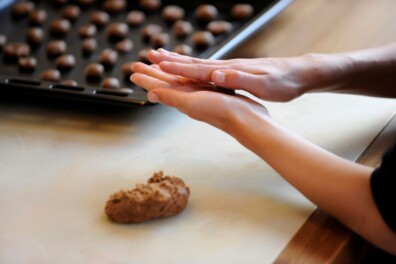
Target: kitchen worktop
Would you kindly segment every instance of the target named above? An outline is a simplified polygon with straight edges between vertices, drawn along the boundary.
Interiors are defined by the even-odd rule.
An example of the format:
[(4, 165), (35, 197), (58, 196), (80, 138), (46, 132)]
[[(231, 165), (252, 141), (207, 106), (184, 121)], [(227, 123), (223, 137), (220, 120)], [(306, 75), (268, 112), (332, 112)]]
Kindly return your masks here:
[[(270, 263), (276, 258), (316, 208), (266, 164), (230, 137), (207, 125), (192, 120), (174, 110), (160, 105), (152, 107), (115, 112), (108, 109), (80, 108), (35, 102), (30, 103), (0, 99), (0, 263)], [(237, 50), (231, 57), (296, 56), (311, 52), (331, 53), (371, 47), (396, 41), (395, 15), (396, 5), (394, 0), (368, 1), (353, 0), (315, 1), (297, 0), (268, 26)], [(353, 160), (358, 157), (393, 114), (396, 103), (391, 100), (329, 94), (309, 94), (288, 103), (265, 103), (273, 117), (296, 133), (338, 155)], [(135, 183), (144, 182), (155, 170), (182, 177), (191, 189), (190, 201), (185, 211), (174, 217), (136, 225), (119, 225), (108, 221), (104, 214), (104, 205), (109, 195), (123, 188), (132, 188)]]
[[(1, 102), (0, 109), (0, 223), (2, 230), (0, 237), (0, 263), (177, 263), (265, 263), (273, 261), (312, 212), (316, 208), (266, 164), (239, 144), (236, 140), (208, 125), (190, 119), (175, 110), (160, 105), (151, 107), (113, 112), (104, 110), (98, 111), (50, 106), (26, 105)], [(393, 112), (395, 104), (392, 100), (376, 99), (354, 96), (322, 94), (304, 96), (288, 104), (266, 104), (271, 114), (285, 126), (311, 141), (341, 156), (354, 160), (382, 128)], [(110, 222), (104, 214), (103, 207), (109, 195), (121, 189), (132, 188), (136, 183), (143, 182), (154, 172), (159, 170), (183, 178), (191, 190), (190, 202), (184, 212), (174, 217), (133, 225), (121, 225)]]

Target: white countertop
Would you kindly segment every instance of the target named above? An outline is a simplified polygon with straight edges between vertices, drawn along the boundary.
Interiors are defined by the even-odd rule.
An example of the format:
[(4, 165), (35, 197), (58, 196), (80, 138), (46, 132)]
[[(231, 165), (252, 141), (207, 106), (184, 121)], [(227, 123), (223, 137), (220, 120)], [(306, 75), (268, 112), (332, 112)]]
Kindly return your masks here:
[[(74, 110), (17, 105), (0, 102), (0, 263), (268, 263), (276, 257), (313, 211), (315, 207), (262, 161), (229, 136), (207, 125), (190, 119), (175, 110), (162, 106), (135, 109), (117, 114), (103, 113), (79, 113)], [(271, 114), (292, 130), (319, 145), (337, 154), (352, 160), (356, 159), (390, 118), (396, 108), (396, 101), (355, 96), (325, 94), (317, 95), (310, 94), (286, 104), (267, 104)], [(108, 221), (104, 214), (104, 205), (109, 195), (123, 188), (132, 188), (137, 183), (141, 183), (158, 170), (183, 178), (192, 191), (186, 211), (175, 217), (134, 225), (120, 225)]]

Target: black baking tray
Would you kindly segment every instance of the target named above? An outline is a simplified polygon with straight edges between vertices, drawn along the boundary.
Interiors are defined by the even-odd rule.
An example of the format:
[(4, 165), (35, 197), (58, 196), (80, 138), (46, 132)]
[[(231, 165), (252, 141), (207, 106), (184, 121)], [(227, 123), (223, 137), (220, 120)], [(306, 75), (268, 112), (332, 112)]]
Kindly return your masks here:
[[(150, 46), (142, 40), (140, 32), (143, 26), (135, 28), (130, 28), (128, 36), (134, 43), (134, 49), (131, 53), (119, 56), (118, 64), (110, 70), (105, 72), (104, 78), (109, 77), (117, 77), (121, 82), (123, 87), (131, 89), (133, 93), (126, 93), (121, 90), (100, 89), (99, 82), (89, 82), (85, 79), (84, 70), (85, 66), (93, 62), (98, 62), (98, 56), (101, 50), (114, 47), (114, 43), (109, 42), (104, 29), (98, 31), (96, 38), (99, 45), (97, 51), (87, 58), (81, 53), (80, 40), (78, 33), (79, 27), (88, 22), (89, 14), (93, 11), (99, 9), (102, 1), (98, 1), (95, 5), (82, 9), (81, 17), (74, 23), (71, 32), (64, 39), (68, 45), (68, 53), (76, 55), (77, 65), (72, 71), (62, 74), (62, 80), (69, 79), (76, 80), (80, 84), (76, 87), (63, 86), (59, 84), (39, 80), (40, 73), (44, 70), (55, 68), (54, 61), (46, 56), (46, 43), (54, 38), (47, 34), (44, 42), (37, 48), (32, 50), (32, 55), (38, 59), (38, 68), (32, 73), (19, 72), (17, 65), (4, 61), (0, 51), (0, 93), (15, 93), (25, 95), (36, 95), (44, 97), (59, 98), (122, 106), (149, 105), (145, 90), (136, 86), (123, 76), (121, 69), (122, 64), (129, 61), (135, 61), (139, 51)], [(196, 22), (193, 13), (197, 6), (204, 3), (214, 4), (220, 11), (219, 19), (233, 22), (234, 29), (232, 33), (225, 36), (216, 37), (216, 44), (205, 50), (194, 50), (193, 56), (202, 58), (219, 59), (223, 57), (242, 43), (271, 20), (294, 0), (276, 0), (244, 1), (243, 3), (251, 3), (255, 10), (254, 16), (247, 21), (233, 21), (228, 17), (232, 6), (242, 1), (163, 1), (163, 6), (174, 4), (182, 6), (186, 11), (185, 20), (192, 22), (195, 31), (204, 29), (203, 25)], [(6, 35), (9, 42), (25, 42), (25, 35), (29, 26), (27, 18), (23, 19), (14, 19), (11, 14), (12, 5), (18, 1), (8, 0), (0, 0), (0, 34)], [(165, 22), (161, 16), (161, 11), (153, 13), (148, 13), (144, 24), (154, 23), (162, 26), (165, 32), (170, 33), (171, 41), (169, 45), (163, 48), (171, 50), (176, 44), (185, 43), (192, 46), (190, 37), (180, 41), (172, 36), (171, 26)], [(48, 14), (47, 22), (43, 26), (44, 32), (48, 32), (48, 24), (54, 19), (60, 18), (61, 8), (52, 5), (49, 1), (35, 0), (36, 8), (46, 9)], [(123, 12), (111, 17), (112, 22), (125, 21), (126, 14), (131, 10), (135, 9), (140, 10), (136, 1), (128, 1), (128, 8)]]

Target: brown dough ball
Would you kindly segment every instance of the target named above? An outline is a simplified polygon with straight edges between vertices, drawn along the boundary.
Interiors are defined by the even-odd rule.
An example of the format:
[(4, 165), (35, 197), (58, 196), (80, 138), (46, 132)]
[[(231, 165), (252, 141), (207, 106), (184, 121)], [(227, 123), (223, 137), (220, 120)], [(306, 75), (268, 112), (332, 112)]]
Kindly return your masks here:
[(68, 79), (70, 80), (65, 80), (60, 82), (61, 85), (74, 87), (78, 86), (78, 83), (74, 80), (72, 80)]
[(162, 27), (156, 24), (147, 24), (141, 31), (141, 33), (143, 40), (147, 41), (148, 40), (154, 35), (162, 32)]
[(3, 51), (4, 55), (4, 58), (11, 61), (15, 61), (21, 57), (25, 57), (30, 55), (30, 46), (25, 43), (15, 42), (16, 43), (11, 43), (5, 44)]
[(127, 4), (128, 3), (124, 0), (106, 0), (102, 5), (102, 9), (107, 12), (111, 14), (116, 14), (121, 12), (126, 8)]
[(100, 64), (96, 63), (90, 63), (85, 69), (86, 80), (97, 80), (101, 79), (104, 72), (104, 66)]
[(127, 24), (120, 22), (112, 22), (107, 28), (107, 34), (109, 39), (113, 41), (118, 41), (126, 38), (129, 29)]
[(37, 61), (36, 58), (32, 57), (20, 57), (18, 61), (19, 70), (22, 72), (32, 72), (36, 69), (37, 65)]
[(141, 11), (136, 10), (132, 10), (127, 14), (126, 21), (129, 26), (137, 26), (143, 23), (146, 17), (144, 13)]
[(121, 223), (137, 223), (175, 215), (183, 211), (187, 204), (190, 192), (189, 187), (179, 178), (172, 176), (164, 176), (163, 171), (156, 173), (148, 180), (147, 184), (138, 184), (134, 189), (126, 191), (122, 190), (110, 196), (110, 197), (105, 206), (105, 213), (113, 221)]
[(2, 51), (4, 47), (7, 43), (7, 36), (2, 34), (0, 34), (0, 52)]
[(249, 18), (254, 14), (254, 10), (252, 6), (249, 4), (238, 4), (234, 6), (231, 11), (231, 15), (234, 19), (239, 20), (243, 20)]
[(165, 33), (159, 33), (154, 35), (150, 38), (150, 42), (153, 47), (157, 49), (166, 46), (170, 41), (170, 39), (169, 34)]
[(179, 44), (176, 46), (175, 47), (173, 51), (181, 55), (185, 55), (190, 56), (193, 54), (193, 50), (192, 49), (189, 45), (185, 44)]
[(59, 81), (61, 77), (61, 73), (57, 70), (53, 69), (48, 69), (50, 70), (43, 71), (40, 75), (40, 80), (52, 82), (57, 82)]
[(146, 64), (151, 64), (151, 62), (148, 57), (148, 53), (152, 50), (149, 48), (144, 49), (140, 50), (137, 56), (137, 60)]
[(121, 68), (121, 72), (123, 73), (125, 77), (129, 77), (133, 72), (132, 67), (135, 62), (127, 62), (123, 64)]
[(126, 53), (131, 52), (134, 46), (133, 42), (129, 39), (125, 39), (123, 40), (118, 42), (115, 47), (118, 52), (121, 53)]
[(15, 3), (12, 8), (12, 15), (17, 18), (21, 18), (25, 17), (31, 13), (34, 9), (35, 8), (35, 4), (32, 2), (18, 2), (20, 3)]
[(68, 71), (75, 67), (76, 61), (76, 59), (74, 55), (70, 54), (65, 54), (60, 56), (55, 60), (55, 64), (58, 70), (63, 71)]
[(162, 11), (162, 15), (165, 20), (169, 22), (175, 22), (175, 21), (183, 19), (185, 15), (185, 12), (183, 8), (179, 6), (175, 5), (169, 5), (165, 7), (164, 8)]
[(52, 1), (48, 1), (51, 2), (54, 6), (58, 7), (57, 6), (65, 5), (64, 4), (68, 3), (68, 0), (50, 0)]
[(113, 77), (110, 77), (105, 79), (100, 83), (100, 87), (108, 89), (116, 89), (120, 88), (120, 82), (117, 78)]
[(193, 27), (191, 23), (187, 21), (179, 20), (174, 23), (172, 27), (172, 31), (173, 31), (177, 38), (184, 38), (191, 34), (193, 31)]
[(44, 24), (46, 22), (47, 18), (47, 14), (46, 10), (42, 9), (38, 9), (32, 11), (29, 16), (29, 21), (30, 25), (36, 26), (40, 26)]
[(195, 15), (199, 22), (208, 22), (214, 20), (218, 15), (218, 10), (215, 6), (208, 4), (200, 4), (195, 11)]
[(100, 63), (107, 68), (111, 68), (112, 67), (117, 63), (118, 59), (118, 53), (115, 51), (109, 48), (108, 48), (106, 49), (105, 49), (100, 53), (99, 58)]
[(214, 21), (210, 22), (207, 26), (207, 30), (216, 36), (218, 35), (227, 34), (231, 32), (233, 28), (232, 24), (230, 22), (218, 20), (219, 21)]
[(152, 12), (157, 10), (161, 7), (162, 1), (160, 0), (139, 0), (139, 5), (144, 9)]
[(215, 43), (215, 39), (212, 33), (207, 31), (199, 31), (195, 33), (194, 33), (192, 37), (192, 41), (195, 47), (199, 49), (206, 48), (214, 44)]
[(80, 16), (81, 12), (81, 9), (77, 6), (73, 5), (69, 5), (64, 8), (62, 12), (62, 17), (69, 20), (69, 21), (73, 22), (77, 20)]
[(43, 42), (44, 38), (44, 32), (41, 28), (37, 27), (33, 27), (29, 28), (26, 34), (26, 41), (33, 46), (37, 46), (41, 44)]
[(83, 25), (82, 25), (79, 30), (79, 36), (82, 38), (91, 38), (95, 36), (97, 32), (97, 29), (95, 25), (93, 24), (88, 23)]
[(82, 6), (87, 7), (91, 5), (95, 4), (96, 0), (75, 0), (76, 3)]
[(59, 37), (63, 37), (67, 35), (70, 32), (71, 28), (71, 24), (69, 20), (63, 19), (59, 19), (57, 20), (53, 20), (49, 26), (49, 32), (52, 36)]
[(54, 58), (59, 56), (65, 53), (67, 49), (67, 45), (65, 41), (61, 40), (51, 40), (47, 45), (47, 55), (50, 57)]
[(92, 38), (87, 38), (83, 40), (81, 45), (83, 54), (85, 55), (89, 55), (91, 54), (97, 49), (98, 45), (96, 39)]
[(94, 11), (90, 16), (90, 22), (98, 27), (103, 27), (108, 24), (110, 20), (110, 16), (106, 12), (98, 10), (99, 11)]

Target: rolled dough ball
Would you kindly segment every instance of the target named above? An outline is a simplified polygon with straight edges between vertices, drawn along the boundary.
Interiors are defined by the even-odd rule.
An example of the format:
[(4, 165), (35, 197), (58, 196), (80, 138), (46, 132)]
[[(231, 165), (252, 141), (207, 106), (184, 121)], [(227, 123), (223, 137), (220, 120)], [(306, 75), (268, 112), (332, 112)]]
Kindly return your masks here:
[(167, 217), (175, 215), (183, 211), (187, 204), (190, 192), (189, 187), (179, 178), (172, 176), (164, 176), (163, 172), (154, 173), (154, 174), (147, 182), (147, 184), (137, 184), (134, 189), (125, 191), (123, 190), (111, 195), (105, 206), (105, 213), (113, 221), (121, 223), (137, 223), (147, 221), (154, 219)]

